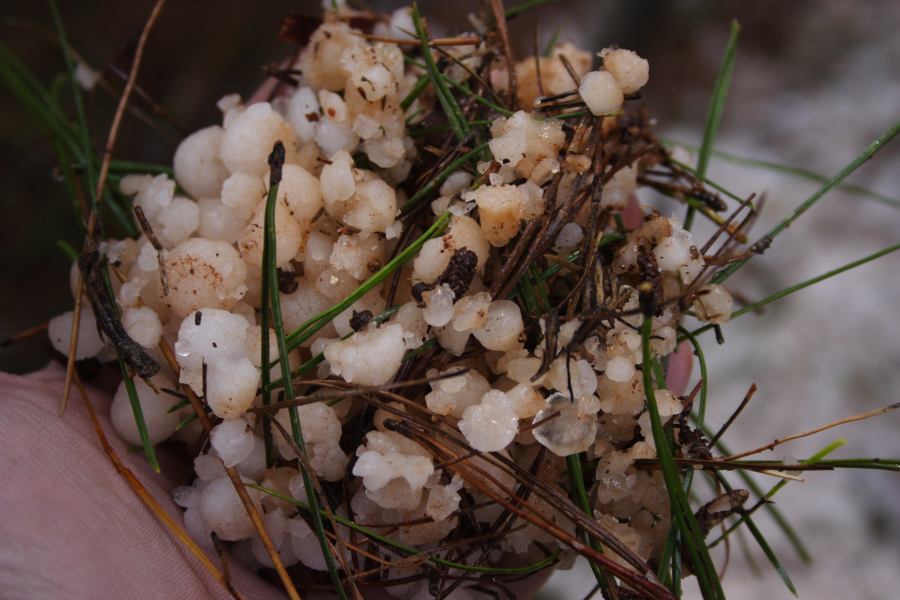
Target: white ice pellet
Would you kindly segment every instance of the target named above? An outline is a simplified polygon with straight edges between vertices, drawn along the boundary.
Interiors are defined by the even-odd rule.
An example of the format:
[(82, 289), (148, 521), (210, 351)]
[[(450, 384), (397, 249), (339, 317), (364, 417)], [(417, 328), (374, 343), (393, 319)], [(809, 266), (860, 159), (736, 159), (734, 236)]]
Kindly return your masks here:
[(218, 196), (222, 185), (229, 174), (228, 170), (220, 158), (220, 149), (224, 130), (218, 126), (211, 126), (192, 133), (181, 142), (176, 150), (173, 161), (175, 179), (190, 196), (196, 199)]
[(682, 239), (674, 236), (670, 236), (659, 242), (654, 248), (653, 252), (660, 270), (666, 272), (677, 272), (680, 267), (688, 263), (691, 257), (690, 244)]
[[(104, 349), (106, 343), (99, 331), (94, 314), (88, 302), (83, 301), (81, 310), (75, 359), (80, 360), (96, 356)], [(74, 311), (69, 311), (53, 318), (48, 322), (48, 336), (54, 349), (68, 357), (71, 336), (72, 324), (74, 320)]]
[(377, 328), (371, 328), (353, 334), (350, 338), (336, 342), (328, 346), (324, 352), (333, 374), (341, 376), (345, 381), (362, 385), (380, 385), (390, 380), (399, 368), (405, 351), (403, 328), (396, 324), (387, 324)]
[(441, 196), (450, 197), (454, 196), (469, 188), (472, 183), (473, 179), (472, 175), (465, 171), (458, 170), (450, 173), (438, 189)]
[(479, 224), (469, 216), (453, 216), (448, 231), (441, 237), (427, 241), (422, 247), (418, 255), (413, 262), (413, 275), (414, 279), (428, 283), (435, 281), (444, 271), (447, 267), (453, 254), (460, 249), (465, 248), (475, 253), (478, 258), (476, 272), (483, 272), (485, 264), (490, 253), (490, 245), (482, 232)]
[(509, 399), (506, 394), (498, 390), (491, 390), (482, 397), (480, 404), (467, 407), (458, 425), (465, 438), (474, 449), (483, 452), (499, 451), (509, 445), (515, 437), (518, 431), (518, 418)]
[(621, 383), (625, 383), (631, 380), (635, 373), (635, 366), (632, 360), (621, 356), (617, 356), (609, 359), (606, 363), (605, 374), (610, 380)]
[(480, 225), (484, 236), (491, 245), (498, 247), (505, 245), (519, 232), (522, 208), (522, 197), (518, 188), (513, 185), (500, 185), (496, 186), (482, 186), (473, 191), (464, 193), (462, 198), (467, 201), (473, 201), (478, 205)]
[(173, 501), (179, 506), (183, 508), (195, 508), (199, 506), (200, 490), (198, 485), (183, 485), (173, 489), (171, 493)]
[(616, 80), (625, 94), (634, 94), (649, 81), (649, 62), (631, 50), (616, 48), (607, 48), (600, 52), (604, 67)]
[(289, 121), (295, 130), (301, 142), (307, 142), (313, 139), (315, 132), (315, 126), (319, 118), (319, 104), (314, 90), (308, 86), (304, 86), (297, 89), (288, 102), (287, 116)]
[(226, 475), (224, 464), (219, 457), (211, 453), (207, 454), (200, 454), (193, 461), (194, 471), (197, 475), (200, 481), (210, 481)]
[(530, 220), (538, 218), (544, 211), (545, 203), (543, 197), (543, 188), (536, 184), (529, 181), (517, 186), (521, 197), (520, 215), (521, 219)]
[(233, 467), (248, 457), (254, 448), (255, 442), (255, 437), (252, 429), (243, 418), (224, 420), (213, 428), (210, 434), (210, 441), (213, 448), (221, 459), (226, 467)]
[(300, 516), (288, 520), (287, 529), (290, 535), (291, 544), (294, 554), (301, 563), (311, 570), (323, 571), (327, 570), (327, 564), (321, 549), (321, 546), (315, 534), (309, 526)]
[(404, 478), (412, 489), (418, 489), (424, 486), (428, 478), (434, 471), (431, 459), (418, 455), (407, 455), (395, 452), (384, 454), (373, 451), (364, 451), (358, 458), (353, 468), (353, 475), (363, 478), (363, 483), (368, 490), (377, 491), (387, 485), (392, 479)]
[(223, 418), (235, 418), (241, 416), (249, 407), (255, 396), (260, 373), (248, 358), (246, 341), (250, 325), (244, 317), (215, 309), (205, 309), (189, 315), (182, 321), (174, 348), (178, 362), (182, 367), (180, 381), (189, 385), (199, 394), (204, 393), (203, 369), (204, 363), (207, 368), (205, 396), (207, 402), (216, 414)]
[(235, 242), (246, 225), (246, 220), (241, 217), (237, 211), (223, 204), (217, 198), (203, 198), (196, 203), (199, 210), (199, 223), (197, 229), (199, 236), (208, 239), (226, 242), (230, 244)]
[(501, 166), (500, 174), (504, 179), (520, 176), (542, 184), (549, 173), (558, 167), (557, 158), (560, 149), (565, 142), (565, 135), (558, 120), (541, 120), (524, 111), (518, 111), (508, 118), (500, 117), (493, 122), (491, 129), (492, 139), (489, 144), (492, 153)]
[[(139, 378), (135, 377), (133, 381), (151, 445), (160, 443), (172, 435), (181, 418), (178, 411), (168, 412), (172, 405), (177, 403), (178, 399), (164, 392), (158, 388), (174, 388), (174, 384), (165, 376), (157, 375), (153, 380), (156, 391)], [(119, 385), (110, 407), (110, 419), (114, 429), (120, 437), (131, 444), (140, 445), (142, 441), (136, 423), (136, 418), (128, 395), (126, 383), (124, 381)]]
[(212, 550), (214, 547), (211, 537), (211, 530), (206, 524), (201, 514), (199, 507), (190, 507), (184, 513), (183, 518), (185, 529), (192, 539), (205, 548)]
[[(276, 264), (280, 267), (284, 266), (296, 256), (303, 243), (308, 227), (306, 223), (300, 224), (283, 201), (276, 201), (274, 210), (275, 248)], [(248, 269), (254, 272), (261, 272), (266, 218), (266, 201), (259, 204), (250, 221), (244, 229), (238, 240), (238, 247), (241, 256)]]
[(223, 183), (221, 190), (221, 203), (235, 210), (235, 214), (245, 221), (249, 219), (255, 209), (266, 196), (265, 182), (261, 176), (238, 172), (230, 175)]
[(296, 67), (302, 74), (304, 84), (316, 89), (324, 89), (332, 91), (343, 90), (349, 74), (341, 61), (342, 56), (345, 49), (364, 45), (365, 41), (358, 33), (343, 22), (327, 22), (321, 26), (313, 33), (302, 52), (297, 63)]
[(583, 75), (578, 89), (581, 97), (593, 114), (599, 116), (612, 114), (621, 109), (624, 101), (623, 91), (612, 74), (606, 71), (592, 71)]
[(551, 365), (545, 385), (549, 384), (554, 389), (563, 393), (569, 393), (570, 388), (575, 398), (591, 397), (597, 389), (597, 377), (589, 362), (583, 359), (571, 359), (566, 356), (560, 356)]
[(132, 308), (127, 308), (122, 312), (121, 319), (122, 324), (127, 334), (136, 342), (145, 348), (153, 348), (158, 345), (163, 329), (159, 316), (154, 310), (148, 307), (136, 307)]
[[(455, 376), (442, 378), (438, 380), (429, 382), (432, 389), (425, 397), (426, 404), (429, 410), (439, 415), (451, 415), (460, 419), (467, 408), (478, 403), (490, 389), (490, 385), (483, 375), (475, 370), (469, 370)], [(435, 371), (429, 372), (429, 377), (445, 376), (462, 371), (459, 367), (451, 367), (439, 373)]]
[(507, 351), (520, 347), (519, 336), (524, 332), (524, 325), (519, 307), (514, 302), (507, 300), (496, 300), (490, 304), (485, 326), (472, 332), (482, 346), (490, 350)]
[(201, 308), (231, 309), (245, 294), (246, 268), (237, 251), (229, 243), (198, 238), (191, 238), (183, 242), (165, 255), (165, 262), (169, 289), (169, 293), (162, 298), (176, 317), (183, 317), (195, 310)]
[(329, 157), (329, 162), (321, 169), (320, 180), (325, 210), (333, 217), (339, 217), (346, 213), (350, 206), (350, 200), (356, 192), (356, 184), (354, 172), (354, 165), (352, 157), (346, 151), (340, 151)]
[(623, 210), (631, 197), (635, 192), (637, 188), (637, 179), (638, 171), (636, 165), (631, 165), (618, 170), (612, 177), (603, 187), (601, 197), (601, 203), (604, 207), (617, 210)]
[(334, 244), (329, 259), (330, 265), (338, 270), (344, 270), (356, 279), (361, 281), (369, 277), (380, 268), (384, 260), (384, 245), (381, 239), (375, 234), (361, 232), (363, 233), (341, 235)]
[(437, 485), (430, 488), (425, 507), (425, 513), (435, 521), (438, 522), (446, 520), (458, 509), (461, 498), (458, 492), (463, 486), (463, 481), (457, 473), (448, 485)]
[(442, 284), (429, 291), (424, 292), (422, 295), (425, 305), (423, 312), (424, 319), (430, 326), (440, 327), (445, 325), (452, 319), (454, 312), (454, 292), (448, 284)]
[(323, 205), (322, 200), (322, 192), (319, 179), (300, 166), (291, 164), (284, 164), (282, 171), (282, 178), (278, 188), (277, 200), (283, 202), (295, 220), (302, 224), (310, 224)]
[[(255, 528), (246, 511), (231, 481), (226, 475), (208, 482), (201, 492), (199, 510), (205, 524), (222, 539), (228, 541), (235, 541), (248, 538), (255, 533)], [(262, 492), (249, 487), (245, 488), (255, 506), (261, 511), (259, 504)], [(242, 476), (241, 480), (246, 484), (256, 483)]]
[(711, 284), (703, 287), (698, 290), (692, 307), (699, 320), (716, 324), (722, 324), (730, 320), (733, 308), (733, 299), (723, 286), (715, 284)]
[(415, 349), (421, 346), (427, 333), (428, 325), (425, 321), (422, 311), (415, 302), (409, 302), (402, 305), (398, 310), (392, 322), (399, 324), (403, 327), (405, 345), (407, 350)]
[(506, 394), (511, 403), (512, 408), (515, 413), (520, 419), (531, 418), (544, 408), (545, 401), (542, 395), (528, 384), (521, 383), (506, 392)]
[(360, 140), (349, 124), (337, 122), (331, 119), (323, 118), (316, 125), (316, 130), (314, 139), (324, 155), (329, 156), (339, 151), (343, 151), (348, 152), (353, 150)]
[(281, 141), (285, 147), (286, 153), (289, 159), (296, 154), (299, 141), (291, 126), (272, 107), (268, 102), (261, 102), (249, 106), (226, 124), (221, 143), (220, 155), (223, 162), (230, 172), (240, 172), (262, 176), (268, 169), (268, 158), (276, 141)]
[(364, 232), (383, 232), (396, 220), (397, 210), (396, 190), (383, 180), (374, 178), (357, 185), (355, 197), (351, 207), (342, 217), (343, 222)]
[(489, 308), (491, 301), (491, 295), (487, 292), (478, 292), (478, 293), (466, 296), (459, 300), (454, 306), (453, 318), (451, 325), (455, 331), (466, 332), (481, 328), (486, 324)]
[(572, 222), (564, 225), (557, 236), (554, 244), (554, 248), (559, 251), (565, 251), (572, 250), (580, 244), (584, 237), (583, 229), (576, 223)]
[(470, 336), (470, 332), (466, 331), (461, 332), (456, 330), (451, 326), (444, 326), (435, 330), (435, 335), (440, 346), (454, 356), (459, 356), (463, 354)]
[(599, 409), (599, 403), (594, 397), (584, 398), (573, 402), (567, 393), (557, 393), (547, 398), (545, 408), (535, 415), (533, 422), (536, 426), (532, 431), (535, 439), (555, 454), (563, 457), (587, 450), (595, 441), (597, 426), (596, 414)]

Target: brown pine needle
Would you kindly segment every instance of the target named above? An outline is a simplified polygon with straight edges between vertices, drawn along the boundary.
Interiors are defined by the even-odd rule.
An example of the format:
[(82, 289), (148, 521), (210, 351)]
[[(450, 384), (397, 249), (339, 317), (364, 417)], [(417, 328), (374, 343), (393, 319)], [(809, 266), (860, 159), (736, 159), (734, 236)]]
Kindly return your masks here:
[[(475, 36), (464, 36), (462, 37), (436, 38), (429, 40), (429, 45), (434, 46), (447, 46), (480, 45), (482, 38)], [(400, 46), (420, 46), (421, 42), (416, 39), (395, 38), (384, 36), (380, 36), (372, 34), (360, 33), (353, 31), (352, 33), (367, 40), (393, 44)]]
[(790, 474), (782, 471), (770, 470), (762, 470), (757, 472), (761, 474), (770, 476), (785, 480), (801, 482), (805, 481), (801, 476), (795, 475)]
[(43, 332), (47, 331), (49, 323), (46, 322), (41, 324), (31, 327), (10, 336), (1, 342), (0, 343), (0, 348), (4, 348), (28, 339)]
[(228, 578), (212, 563), (204, 552), (181, 526), (172, 519), (129, 468), (124, 464), (118, 454), (108, 441), (89, 396), (80, 378), (75, 373), (73, 380), (84, 402), (98, 439), (104, 452), (116, 470), (122, 477), (135, 494), (150, 511), (202, 564), (205, 569), (236, 599), (244, 598), (231, 584)]
[(82, 308), (82, 301), (84, 289), (84, 279), (79, 276), (76, 292), (76, 297), (73, 312), (73, 320), (70, 332), (70, 340), (67, 358), (63, 396), (59, 408), (59, 414), (61, 417), (64, 413), (69, 401), (73, 376), (75, 372), (75, 358), (77, 353), (78, 339), (80, 331), (80, 319)]
[(510, 42), (505, 12), (502, 0), (491, 0), (491, 9), (496, 22), (496, 26), (502, 42), (503, 50), (505, 56), (509, 81), (509, 100), (508, 104), (511, 109), (515, 109), (517, 101), (517, 94), (516, 96), (517, 85), (515, 67), (515, 63)]
[(708, 444), (710, 448), (714, 447), (716, 443), (722, 436), (740, 414), (755, 394), (757, 390), (757, 386), (755, 382), (753, 382), (743, 398), (743, 399), (737, 408), (729, 417), (719, 430), (710, 440)]
[(900, 407), (900, 403), (896, 403), (891, 405), (844, 418), (807, 431), (790, 435), (783, 438), (777, 438), (768, 444), (752, 450), (720, 459), (723, 461), (734, 461), (755, 454), (774, 449), (776, 447), (785, 443), (813, 435), (838, 426), (871, 418), (894, 410)]

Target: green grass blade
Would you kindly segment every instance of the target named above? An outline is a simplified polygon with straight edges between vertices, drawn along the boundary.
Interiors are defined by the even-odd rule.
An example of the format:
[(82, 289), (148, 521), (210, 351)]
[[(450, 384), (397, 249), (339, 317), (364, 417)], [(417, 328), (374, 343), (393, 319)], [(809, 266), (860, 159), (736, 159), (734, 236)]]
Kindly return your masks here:
[(287, 347), (289, 351), (298, 347), (322, 328), (339, 314), (351, 306), (354, 302), (373, 289), (414, 256), (426, 241), (439, 234), (449, 221), (451, 215), (449, 211), (440, 217), (416, 240), (363, 283), (351, 294), (342, 301), (309, 320), (287, 336)]
[[(90, 157), (94, 155), (89, 126), (84, 108), (84, 104), (79, 84), (75, 74), (75, 66), (63, 23), (55, 0), (49, 0), (50, 9), (59, 41), (62, 48), (72, 90), (72, 95), (75, 106), (78, 123), (78, 132), (82, 148), (83, 157)], [(92, 160), (85, 160), (88, 193), (92, 206), (96, 206), (98, 200), (96, 188), (96, 177)]]
[(430, 48), (428, 36), (421, 18), (417, 4), (413, 1), (412, 10), (412, 16), (416, 33), (420, 40), (423, 59), (440, 104), (459, 142), (464, 142), (468, 137), (468, 126), (458, 104), (446, 85), (446, 81), (438, 69)]
[[(744, 515), (746, 526), (757, 543), (790, 592), (796, 597), (798, 593), (788, 573), (774, 552), (766, 539), (754, 522), (750, 515)], [(733, 489), (721, 473), (716, 472), (716, 477), (727, 492), (732, 492)]]
[[(710, 101), (703, 138), (698, 157), (697, 174), (701, 177), (705, 177), (709, 165), (710, 155), (714, 145), (716, 134), (720, 124), (726, 101), (732, 75), (737, 49), (737, 43), (741, 27), (738, 21), (732, 19), (729, 37), (720, 67), (714, 84), (713, 93)], [(690, 229), (695, 213), (694, 207), (689, 207), (684, 224), (684, 229)]]
[[(585, 486), (582, 467), (582, 459), (580, 454), (573, 454), (566, 457), (566, 463), (571, 489), (572, 501), (588, 515), (593, 516), (590, 500)], [(602, 589), (607, 589), (609, 584), (602, 568), (593, 562), (589, 561), (590, 567), (598, 583)], [(601, 548), (594, 537), (583, 530), (578, 533), (582, 539), (598, 552), (602, 552)]]
[[(150, 440), (142, 408), (137, 393), (132, 376), (129, 372), (123, 359), (119, 356), (118, 363), (135, 420), (136, 427), (140, 437), (143, 450), (149, 464), (156, 473), (160, 473), (161, 469), (152, 443)], [(104, 261), (101, 267), (106, 292), (110, 298), (116, 298), (110, 278), (108, 266)], [(114, 304), (117, 312), (118, 312), (118, 304)]]
[[(813, 558), (799, 535), (778, 507), (774, 504), (766, 504), (763, 508), (773, 519), (790, 543), (799, 557), (804, 563), (809, 564)], [(737, 473), (745, 486), (757, 497), (761, 497), (765, 494), (758, 483), (745, 472), (739, 470)], [(716, 442), (715, 447), (722, 455), (728, 456), (733, 453), (721, 439)], [(700, 428), (707, 437), (711, 437), (714, 433), (704, 426)]]
[(674, 461), (673, 450), (661, 420), (655, 396), (652, 363), (655, 359), (652, 355), (650, 347), (652, 328), (652, 317), (645, 317), (642, 325), (643, 379), (647, 407), (650, 417), (653, 436), (661, 469), (669, 496), (674, 526), (677, 526), (691, 559), (704, 600), (724, 600), (725, 596), (715, 567), (710, 557), (703, 537), (685, 492), (678, 467)]
[[(712, 155), (725, 161), (758, 169), (776, 172), (818, 183), (824, 183), (828, 181), (828, 177), (809, 169), (743, 156), (720, 150), (713, 150)], [(861, 185), (849, 183), (842, 183), (836, 187), (843, 191), (865, 197), (896, 208), (900, 208), (900, 199), (884, 194)], [(686, 143), (669, 139), (660, 140), (667, 146), (681, 146), (691, 151), (698, 151), (700, 147)], [(683, 168), (689, 168), (687, 165), (674, 161)], [(713, 186), (712, 182), (705, 181)]]
[[(823, 197), (887, 145), (900, 131), (900, 122), (899, 120), (875, 140), (861, 153), (796, 208), (759, 240), (753, 246), (762, 249), (768, 247), (778, 235), (786, 229)], [(712, 279), (712, 283), (721, 283), (731, 276), (751, 259), (752, 255), (732, 263), (716, 273)]]
[[(809, 458), (801, 461), (804, 464), (815, 464), (819, 462), (829, 454), (846, 444), (847, 440), (842, 438), (833, 442)], [(745, 522), (747, 515), (743, 515), (726, 529), (719, 537), (709, 544), (709, 548), (713, 548), (723, 541), (728, 536)], [(772, 487), (762, 498), (767, 500), (771, 498), (787, 484), (789, 480), (781, 480)]]
[[(280, 303), (277, 272), (275, 213), (277, 194), (281, 178), (281, 173), (284, 162), (284, 148), (281, 142), (277, 142), (269, 158), (270, 172), (270, 187), (266, 203), (264, 231), (262, 284), (263, 300), (261, 311), (263, 315), (270, 311), (278, 349), (283, 391), (286, 402), (293, 401), (295, 397), (288, 359), (289, 352), (284, 332)], [(301, 460), (298, 465), (304, 484), (305, 491), (309, 502), (313, 528), (318, 538), (334, 590), (341, 599), (347, 598), (342, 581), (329, 546), (315, 488), (310, 475)], [(300, 425), (297, 407), (292, 406), (288, 408), (290, 418), (291, 432), (299, 450), (305, 454), (306, 449)], [(268, 323), (262, 322), (262, 348), (268, 350)], [(262, 371), (267, 371), (272, 367), (265, 351), (262, 364), (267, 365)]]
[(506, 9), (505, 10), (505, 15), (508, 20), (531, 9), (554, 1), (556, 0), (528, 0), (526, 1)]
[[(764, 306), (823, 281), (892, 253), (900, 249), (900, 243), (898, 243), (856, 260), (837, 268), (812, 278), (783, 289), (755, 302), (751, 303), (732, 313), (731, 320), (754, 311)], [(691, 335), (697, 335), (713, 328), (712, 324), (707, 324), (693, 331)]]
[(401, 213), (405, 214), (421, 200), (427, 196), (440, 186), (445, 181), (449, 175), (474, 158), (476, 158), (482, 151), (488, 147), (488, 143), (483, 143), (456, 158), (452, 161), (425, 185), (418, 189), (401, 207)]

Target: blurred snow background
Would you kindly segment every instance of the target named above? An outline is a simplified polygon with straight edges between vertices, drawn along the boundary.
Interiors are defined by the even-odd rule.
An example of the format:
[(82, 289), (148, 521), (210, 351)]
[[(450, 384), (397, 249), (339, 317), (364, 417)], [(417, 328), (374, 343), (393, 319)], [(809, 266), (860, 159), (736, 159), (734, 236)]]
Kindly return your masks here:
[[(734, 77), (716, 147), (733, 153), (812, 169), (830, 177), (900, 117), (900, 3), (890, 0), (713, 1), (559, 0), (510, 24), (520, 56), (531, 51), (534, 26), (544, 43), (555, 31), (589, 49), (614, 43), (636, 50), (651, 61), (651, 80), (643, 96), (667, 138), (694, 144), (700, 141), (709, 96), (733, 16), (743, 25)], [(768, 306), (764, 316), (747, 315), (725, 327), (726, 345), (718, 348), (710, 335), (704, 341), (710, 368), (710, 423), (722, 423), (755, 381), (760, 391), (725, 438), (735, 450), (752, 448), (784, 435), (900, 400), (900, 330), (894, 320), (900, 310), (900, 252)], [(806, 483), (789, 483), (775, 499), (816, 557), (813, 566), (803, 565), (765, 514), (756, 517), (804, 598), (894, 598), (900, 585), (900, 479), (893, 473), (868, 471), (809, 473)], [(141, 83), (186, 129), (200, 127), (216, 119), (215, 101), (227, 91), (252, 89), (264, 66), (289, 50), (274, 38), (281, 17), (291, 12), (316, 12), (319, 2), (222, 0), (210, 20), (208, 3), (176, 3), (166, 8), (147, 53)], [(0, 94), (0, 182), (5, 196), (0, 205), (0, 338), (68, 309), (67, 260), (54, 244), (56, 239), (77, 240), (61, 184), (50, 177), (53, 161), (47, 145), (6, 94)], [(900, 241), (900, 209), (835, 190), (729, 282), (729, 288), (754, 300)], [(61, 6), (74, 44), (97, 67), (110, 60), (135, 37), (151, 3), (86, 0)], [(767, 192), (769, 203), (755, 231), (758, 236), (815, 190), (818, 184), (716, 160), (709, 176), (738, 193)], [(61, 67), (58, 50), (40, 32), (50, 23), (45, 4), (0, 0), (3, 39), (48, 81)], [(900, 456), (900, 415), (888, 415), (785, 446), (770, 455), (803, 458), (840, 436), (849, 441), (835, 456)], [(750, 540), (756, 573), (735, 545), (725, 583), (729, 598), (789, 598), (789, 593)], [(118, 151), (123, 158), (168, 162), (179, 137), (173, 130), (152, 128), (126, 120)], [(900, 199), (900, 142), (896, 141), (850, 179)], [(593, 587), (590, 571), (583, 565), (557, 574), (540, 594), (540, 598), (579, 599)], [(420, 0), (423, 12), (446, 32), (466, 27), (465, 15), (476, 3)], [(38, 340), (0, 353), (0, 369), (22, 371), (42, 365), (48, 354)], [(406, 2), (387, 0), (369, 2), (375, 9), (394, 9)]]

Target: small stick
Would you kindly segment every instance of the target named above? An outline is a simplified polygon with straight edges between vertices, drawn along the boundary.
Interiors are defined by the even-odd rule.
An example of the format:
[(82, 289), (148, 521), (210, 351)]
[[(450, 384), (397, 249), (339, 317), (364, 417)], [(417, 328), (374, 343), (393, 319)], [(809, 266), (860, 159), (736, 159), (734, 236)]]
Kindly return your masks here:
[(816, 434), (840, 425), (863, 420), (883, 414), (894, 410), (900, 407), (900, 403), (894, 403), (894, 404), (848, 417), (829, 423), (814, 429), (799, 433), (790, 435), (783, 438), (777, 438), (768, 444), (755, 449), (720, 459), (723, 461), (734, 461), (758, 453), (773, 449), (777, 446), (785, 443)]
[(160, 274), (160, 281), (164, 297), (169, 295), (169, 291), (168, 280), (165, 268), (164, 248), (156, 236), (141, 206), (135, 204), (134, 211), (142, 230), (157, 253), (158, 266)]
[(491, 0), (491, 7), (498, 31), (502, 41), (503, 49), (507, 65), (509, 82), (509, 107), (515, 110), (517, 99), (516, 91), (517, 87), (516, 82), (515, 64), (511, 47), (505, 13), (502, 0)]
[(757, 387), (754, 381), (747, 391), (743, 399), (735, 411), (730, 416), (715, 435), (711, 439), (709, 443), (709, 447), (713, 447), (716, 443), (744, 409), (757, 391)]
[[(450, 46), (477, 45), (481, 42), (481, 38), (476, 36), (462, 37), (436, 38), (429, 40), (429, 45), (436, 46)], [(363, 33), (359, 33), (352, 31), (353, 34), (368, 40), (394, 44), (400, 46), (421, 46), (421, 41), (417, 39), (411, 39), (395, 38)]]
[(1, 342), (0, 343), (0, 348), (4, 348), (25, 340), (30, 338), (48, 329), (48, 322), (46, 322), (41, 324), (34, 326), (14, 334)]

